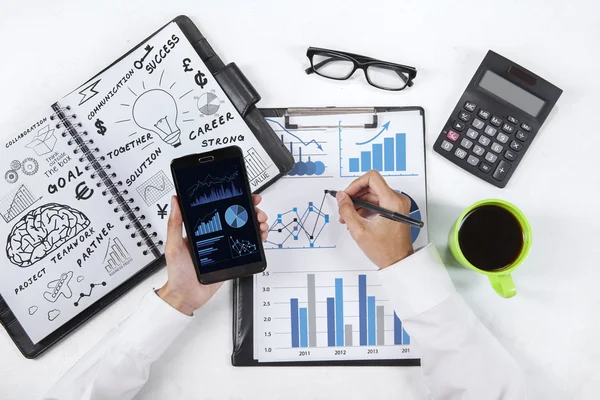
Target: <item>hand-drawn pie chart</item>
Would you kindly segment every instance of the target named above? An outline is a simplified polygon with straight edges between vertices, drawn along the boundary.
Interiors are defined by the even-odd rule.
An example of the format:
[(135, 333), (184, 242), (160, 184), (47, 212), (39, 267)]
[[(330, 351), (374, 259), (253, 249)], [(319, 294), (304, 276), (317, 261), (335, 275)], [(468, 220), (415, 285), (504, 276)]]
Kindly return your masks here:
[(209, 92), (201, 95), (198, 99), (197, 105), (200, 112), (205, 115), (212, 115), (217, 113), (220, 107), (220, 101), (218, 97), (213, 93)]
[(225, 219), (228, 225), (234, 228), (241, 228), (247, 223), (248, 219), (248, 214), (246, 210), (242, 206), (238, 205), (233, 205), (228, 208), (225, 213)]

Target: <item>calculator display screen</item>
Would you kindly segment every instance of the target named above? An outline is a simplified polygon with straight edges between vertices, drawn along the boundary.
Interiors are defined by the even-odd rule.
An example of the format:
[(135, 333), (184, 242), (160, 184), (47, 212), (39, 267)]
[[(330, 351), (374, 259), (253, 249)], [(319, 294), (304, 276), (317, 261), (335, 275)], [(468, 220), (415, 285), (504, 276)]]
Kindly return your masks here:
[(537, 116), (545, 104), (545, 102), (532, 94), (509, 81), (503, 78), (488, 69), (484, 74), (479, 83), (480, 87), (490, 92), (534, 117)]

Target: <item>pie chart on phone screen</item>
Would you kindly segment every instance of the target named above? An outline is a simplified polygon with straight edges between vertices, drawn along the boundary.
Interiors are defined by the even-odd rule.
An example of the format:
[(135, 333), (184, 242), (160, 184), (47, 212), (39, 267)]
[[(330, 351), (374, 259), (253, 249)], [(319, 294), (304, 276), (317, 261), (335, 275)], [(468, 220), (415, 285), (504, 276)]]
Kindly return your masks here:
[(225, 213), (225, 219), (228, 225), (234, 228), (241, 228), (247, 223), (248, 219), (248, 214), (246, 210), (242, 206), (238, 205), (233, 205), (228, 208)]
[[(404, 192), (401, 192), (405, 195), (410, 199), (411, 203), (409, 215), (411, 217), (418, 220), (422, 220), (420, 209), (419, 209), (417, 204), (411, 196)], [(410, 229), (412, 242), (414, 243), (417, 239), (421, 230), (420, 228), (411, 226)]]

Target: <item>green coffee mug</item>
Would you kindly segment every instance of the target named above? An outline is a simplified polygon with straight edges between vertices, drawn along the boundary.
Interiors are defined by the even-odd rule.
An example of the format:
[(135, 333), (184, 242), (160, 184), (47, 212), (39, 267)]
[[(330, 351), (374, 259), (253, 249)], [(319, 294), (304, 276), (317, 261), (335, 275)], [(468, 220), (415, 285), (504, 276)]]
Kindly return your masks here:
[[(516, 295), (516, 288), (511, 273), (521, 265), (527, 256), (531, 247), (532, 239), (532, 235), (531, 228), (527, 219), (521, 210), (514, 205), (506, 201), (497, 199), (488, 199), (474, 203), (463, 212), (454, 224), (449, 235), (449, 245), (451, 253), (458, 263), (465, 267), (486, 275), (496, 293), (505, 298), (509, 298)], [(486, 205), (499, 206), (510, 212), (518, 221), (521, 226), (523, 234), (523, 247), (521, 253), (513, 263), (503, 269), (496, 271), (487, 271), (477, 268), (466, 259), (461, 250), (459, 244), (459, 230), (463, 221), (468, 214), (477, 208)]]

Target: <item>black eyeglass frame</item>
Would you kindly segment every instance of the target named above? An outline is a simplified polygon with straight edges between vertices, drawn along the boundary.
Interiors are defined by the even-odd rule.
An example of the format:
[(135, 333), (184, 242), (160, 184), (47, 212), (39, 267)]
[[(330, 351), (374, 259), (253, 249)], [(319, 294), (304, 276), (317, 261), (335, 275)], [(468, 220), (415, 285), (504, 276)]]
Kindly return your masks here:
[[(314, 73), (325, 78), (336, 80), (348, 80), (358, 69), (362, 69), (365, 75), (366, 79), (370, 85), (383, 90), (394, 91), (400, 91), (412, 86), (417, 74), (416, 68), (410, 66), (378, 60), (370, 57), (355, 54), (351, 53), (321, 48), (309, 47), (306, 54), (309, 59), (311, 66), (304, 71), (308, 74)], [(315, 55), (333, 56), (353, 63), (355, 67), (345, 77), (337, 78), (325, 75), (318, 72), (319, 67), (330, 61), (330, 59), (320, 63), (321, 65), (314, 66), (313, 59)], [(404, 80), (407, 78), (401, 73), (397, 73), (406, 84), (401, 88), (396, 89), (379, 86), (370, 80), (367, 69), (372, 66), (377, 66), (402, 72), (408, 74), (408, 81)], [(331, 61), (336, 60), (332, 57)]]

